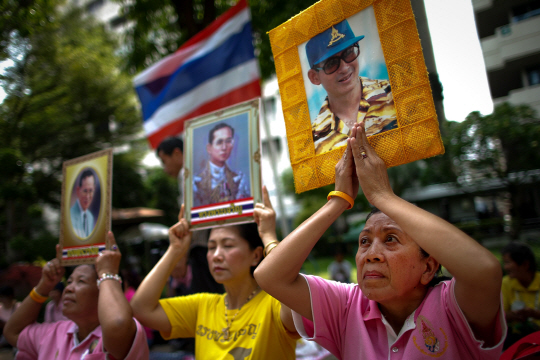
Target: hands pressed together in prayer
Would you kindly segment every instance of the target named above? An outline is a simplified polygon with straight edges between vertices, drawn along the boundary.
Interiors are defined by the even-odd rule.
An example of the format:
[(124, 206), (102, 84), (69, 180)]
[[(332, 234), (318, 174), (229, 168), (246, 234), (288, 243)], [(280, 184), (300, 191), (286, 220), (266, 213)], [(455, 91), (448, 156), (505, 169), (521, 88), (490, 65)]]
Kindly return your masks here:
[(374, 149), (369, 143), (366, 136), (364, 123), (355, 124), (351, 130), (351, 135), (347, 141), (347, 147), (342, 157), (336, 166), (336, 170), (335, 189), (345, 193), (355, 199), (358, 193), (359, 186), (361, 186), (365, 196), (370, 203), (374, 205), (378, 202), (394, 194), (390, 184), (385, 163), (376, 153)]

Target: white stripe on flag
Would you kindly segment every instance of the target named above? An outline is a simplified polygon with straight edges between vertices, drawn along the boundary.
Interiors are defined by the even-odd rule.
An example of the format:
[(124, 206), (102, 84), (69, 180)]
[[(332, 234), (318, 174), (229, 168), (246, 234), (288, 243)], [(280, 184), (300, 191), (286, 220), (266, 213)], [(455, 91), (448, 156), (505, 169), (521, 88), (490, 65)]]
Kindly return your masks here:
[(194, 60), (203, 56), (212, 51), (233, 35), (241, 32), (245, 24), (250, 21), (250, 13), (248, 7), (226, 22), (209, 37), (204, 40), (189, 47), (178, 51), (162, 59), (136, 76), (133, 81), (135, 87), (140, 86), (162, 77), (168, 76), (178, 69), (184, 63)]
[(144, 128), (147, 136), (152, 134), (171, 122), (188, 114), (202, 105), (231, 91), (246, 84), (250, 83), (254, 80), (260, 78), (257, 59), (255, 58), (232, 69), (208, 80), (190, 91), (160, 107), (148, 120), (144, 122)]

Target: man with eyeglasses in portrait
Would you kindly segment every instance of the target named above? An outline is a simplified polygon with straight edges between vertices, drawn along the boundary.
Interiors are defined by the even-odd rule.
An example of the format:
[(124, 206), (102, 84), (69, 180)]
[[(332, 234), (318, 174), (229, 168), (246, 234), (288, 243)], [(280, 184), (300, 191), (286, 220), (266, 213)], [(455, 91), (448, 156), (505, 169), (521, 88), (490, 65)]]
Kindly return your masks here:
[(193, 206), (200, 206), (229, 201), (250, 197), (249, 177), (238, 171), (231, 170), (227, 165), (227, 161), (231, 155), (234, 145), (234, 128), (226, 123), (219, 123), (210, 130), (206, 147), (208, 155), (208, 160), (200, 173), (193, 177)]
[(79, 178), (76, 189), (76, 194), (77, 198), (75, 203), (70, 209), (71, 222), (73, 230), (79, 238), (84, 239), (90, 236), (95, 226), (94, 216), (90, 209), (94, 197), (96, 184), (95, 175), (89, 168), (83, 170)]
[(398, 127), (396, 113), (389, 80), (377, 80), (359, 76), (359, 64), (358, 57), (360, 53), (359, 41), (363, 39), (365, 35), (355, 36), (346, 19), (312, 38), (306, 43), (306, 53), (310, 68), (307, 74), (311, 83), (315, 85), (322, 85), (327, 94), (316, 119), (312, 123), (312, 130), (316, 154), (320, 154), (345, 145), (351, 129), (355, 123), (365, 122), (366, 134), (369, 136)]

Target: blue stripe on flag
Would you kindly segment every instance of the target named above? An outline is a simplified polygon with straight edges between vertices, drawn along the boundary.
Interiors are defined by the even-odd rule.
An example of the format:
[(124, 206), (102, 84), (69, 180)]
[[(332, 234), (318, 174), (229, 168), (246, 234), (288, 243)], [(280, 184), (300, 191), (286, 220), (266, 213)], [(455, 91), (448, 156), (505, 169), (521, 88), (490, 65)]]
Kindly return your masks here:
[(204, 56), (185, 63), (176, 71), (168, 77), (169, 79), (161, 91), (156, 95), (156, 82), (165, 83), (164, 78), (157, 79), (151, 83), (136, 87), (142, 106), (144, 121), (147, 121), (157, 109), (165, 104), (198, 86), (205, 81), (218, 75), (236, 66), (255, 58), (251, 30), (251, 23), (248, 21), (240, 33), (233, 35), (218, 47)]

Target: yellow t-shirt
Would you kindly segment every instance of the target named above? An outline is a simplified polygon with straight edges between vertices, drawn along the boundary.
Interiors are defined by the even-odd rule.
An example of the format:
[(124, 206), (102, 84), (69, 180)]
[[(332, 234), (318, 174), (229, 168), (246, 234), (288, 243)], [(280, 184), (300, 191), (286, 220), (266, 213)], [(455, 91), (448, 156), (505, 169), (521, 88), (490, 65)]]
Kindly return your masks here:
[[(243, 306), (232, 322), (229, 340), (224, 340), (223, 331), (226, 327), (225, 314), (224, 295), (204, 293), (159, 300), (171, 324), (172, 330), (170, 334), (160, 333), (164, 339), (183, 337), (195, 337), (195, 355), (198, 360), (217, 360), (284, 359), (295, 359), (295, 348), (298, 335), (287, 331), (282, 323), (280, 316), (281, 303), (262, 291)], [(227, 310), (229, 321), (234, 317), (237, 309)]]
[[(512, 310), (512, 303), (515, 306), (517, 302), (523, 302), (527, 308), (540, 310), (540, 272), (537, 271), (531, 284), (526, 289), (517, 279), (504, 276), (502, 282), (502, 288), (501, 288), (503, 299), (503, 303), (505, 312), (508, 312)], [(534, 320), (536, 324), (540, 325), (540, 320)]]

